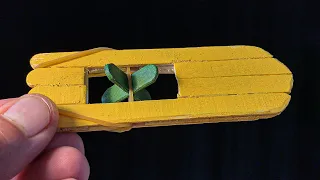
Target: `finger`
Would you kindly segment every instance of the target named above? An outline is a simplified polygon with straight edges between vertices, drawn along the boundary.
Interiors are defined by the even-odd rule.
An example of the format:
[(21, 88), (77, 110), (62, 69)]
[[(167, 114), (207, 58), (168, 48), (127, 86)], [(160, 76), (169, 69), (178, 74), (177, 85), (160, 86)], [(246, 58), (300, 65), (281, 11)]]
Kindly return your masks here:
[(73, 178), (79, 180), (89, 180), (90, 170), (88, 162), (84, 155), (78, 150), (72, 147), (65, 146), (54, 149), (51, 150), (43, 154), (31, 164), (16, 178), (17, 180), (34, 179), (50, 180), (57, 179), (68, 179)]
[(0, 106), (2, 106), (2, 105), (7, 103), (7, 102), (15, 100), (17, 98), (12, 98), (8, 99), (4, 99), (0, 100)]
[[(78, 134), (74, 133), (57, 133), (53, 138), (47, 147), (46, 146), (45, 152), (48, 152), (52, 150), (52, 149), (56, 149), (60, 147), (66, 146), (75, 148), (81, 152), (83, 155), (84, 153), (84, 146), (83, 142), (81, 138)], [(26, 174), (22, 172), (22, 173), (15, 177), (13, 180), (15, 180), (24, 179), (22, 175), (21, 174)], [(70, 178), (70, 180), (72, 179), (74, 178)], [(66, 178), (65, 180), (67, 180)]]
[(0, 100), (0, 113), (7, 111), (9, 107), (10, 107), (19, 99), (17, 98), (12, 98), (10, 99), (6, 99)]
[(0, 179), (10, 179), (24, 169), (32, 160), (38, 156), (51, 140), (57, 130), (58, 113), (57, 109), (53, 102), (44, 96), (38, 95), (26, 95), (19, 98), (8, 100), (0, 106)]
[(74, 133), (57, 133), (49, 144), (46, 148), (46, 150), (50, 150), (56, 148), (64, 146), (68, 146), (73, 147), (77, 149), (82, 153), (85, 154), (84, 146), (83, 142), (81, 138), (78, 134)]

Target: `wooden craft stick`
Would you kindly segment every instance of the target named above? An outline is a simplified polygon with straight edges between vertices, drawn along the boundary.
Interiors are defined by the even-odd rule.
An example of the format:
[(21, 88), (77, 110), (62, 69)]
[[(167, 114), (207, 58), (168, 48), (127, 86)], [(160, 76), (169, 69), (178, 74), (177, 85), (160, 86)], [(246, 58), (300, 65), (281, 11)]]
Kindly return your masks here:
[(130, 67), (127, 67), (127, 75), (128, 79), (129, 91), (129, 96), (128, 101), (130, 102), (134, 101), (133, 90), (132, 85), (131, 72)]
[[(158, 64), (156, 65), (158, 69), (158, 74), (175, 74), (174, 65), (172, 64)], [(104, 68), (100, 67), (102, 68), (88, 68), (89, 78), (94, 77), (101, 77), (105, 76)], [(128, 67), (130, 67), (131, 74), (137, 71), (143, 67), (145, 66), (143, 65), (139, 66)], [(118, 66), (122, 71), (126, 71), (127, 70), (127, 66)]]
[[(212, 119), (211, 122), (215, 122), (217, 118), (225, 122), (230, 120), (234, 121), (234, 117), (244, 117), (241, 119), (252, 120), (256, 120), (256, 116), (265, 117), (275, 116), (281, 113), (287, 106), (290, 100), (290, 96), (285, 93), (272, 93), (270, 94), (250, 94), (238, 96), (234, 95), (192, 98), (183, 98), (175, 100), (140, 101), (136, 102), (101, 104), (58, 105), (59, 110), (64, 116), (62, 117), (62, 121), (66, 121), (63, 117), (67, 116), (72, 119), (80, 119), (96, 123), (107, 127), (114, 126), (119, 127), (130, 126), (130, 124), (141, 123), (161, 123), (161, 122), (170, 124), (170, 122), (180, 120), (183, 122), (185, 120), (189, 122), (199, 122), (200, 119), (204, 120), (208, 119)], [(122, 113), (125, 109), (126, 113)]]
[(84, 85), (76, 85), (56, 86), (47, 85), (43, 86), (36, 86), (29, 91), (29, 93), (35, 93), (44, 95), (48, 97), (52, 100), (57, 104), (84, 104), (86, 103), (87, 93), (87, 87)]
[(197, 97), (201, 96), (226, 95), (235, 95), (261, 93), (290, 93), (292, 88), (293, 80), (291, 75), (283, 74), (285, 75), (267, 75), (239, 76), (223, 77), (203, 78), (179, 79), (179, 87), (178, 97), (189, 97), (193, 96)]
[(26, 81), (29, 87), (34, 87), (40, 85), (53, 85), (57, 86), (70, 85), (84, 85), (86, 80), (85, 73), (86, 75), (85, 68), (37, 68), (39, 69), (32, 70), (27, 76)]
[[(272, 55), (268, 52), (258, 47), (252, 46), (212, 46), (210, 47), (199, 47), (177, 48), (150, 49), (128, 50), (111, 50), (106, 48), (105, 50), (98, 49), (97, 53), (93, 50), (94, 53), (90, 54), (81, 54), (81, 52), (69, 54), (67, 57), (63, 57), (65, 53), (39, 54), (31, 58), (30, 63), (32, 67), (83, 67), (92, 68), (103, 67), (107, 64), (113, 63), (118, 66), (134, 66), (142, 66), (150, 64), (162, 65), (166, 65), (181, 62), (199, 62), (220, 61), (231, 60), (272, 58)], [(64, 63), (57, 64), (62, 61)]]
[(54, 59), (50, 61), (47, 61), (37, 65), (33, 66), (34, 69), (39, 68), (43, 68), (51, 66), (65, 62), (70, 61), (77, 58), (89, 55), (106, 50), (110, 50), (110, 48), (100, 47), (101, 48), (96, 48), (88, 50), (83, 51), (66, 56), (60, 58)]

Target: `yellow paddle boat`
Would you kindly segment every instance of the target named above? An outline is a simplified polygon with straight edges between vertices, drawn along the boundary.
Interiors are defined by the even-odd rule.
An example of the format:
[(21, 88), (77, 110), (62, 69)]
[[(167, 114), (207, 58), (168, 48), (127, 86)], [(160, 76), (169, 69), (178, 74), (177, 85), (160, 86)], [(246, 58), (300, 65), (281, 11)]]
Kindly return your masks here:
[[(42, 53), (36, 55), (31, 58), (30, 63), (33, 69), (27, 76), (26, 81), (28, 86), (32, 88), (29, 93), (38, 93), (49, 97), (58, 105), (60, 115), (58, 131), (71, 132), (102, 131), (123, 132), (135, 128), (147, 127), (226, 122), (249, 121), (271, 118), (278, 115), (285, 110), (291, 98), (290, 94), (293, 84), (293, 77), (291, 71), (282, 63), (266, 51), (258, 47), (238, 45), (240, 46), (223, 46), (201, 47), (149, 49), (139, 49), (119, 50), (107, 48), (97, 48), (83, 51)], [(162, 99), (152, 100), (152, 96), (144, 88), (150, 84), (156, 81), (158, 74), (171, 74), (175, 76), (178, 84), (178, 91), (176, 99)], [(89, 103), (89, 81), (93, 78), (106, 76), (115, 84), (101, 95), (102, 99), (100, 103)]]

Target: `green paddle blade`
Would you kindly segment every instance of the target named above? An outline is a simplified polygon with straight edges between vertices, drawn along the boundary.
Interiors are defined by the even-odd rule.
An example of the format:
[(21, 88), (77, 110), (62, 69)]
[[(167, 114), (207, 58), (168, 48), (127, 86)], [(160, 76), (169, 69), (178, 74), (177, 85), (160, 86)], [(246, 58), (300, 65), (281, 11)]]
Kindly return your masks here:
[(129, 97), (129, 94), (121, 89), (121, 88), (116, 85), (113, 85), (113, 86), (107, 89), (104, 93), (101, 99), (102, 103), (109, 103), (120, 102), (124, 100)]
[[(126, 74), (119, 68), (113, 64), (107, 64), (104, 68), (106, 75), (110, 81), (114, 83), (114, 85), (106, 90), (101, 98), (102, 103), (108, 103), (121, 102), (129, 97), (129, 89), (128, 78)], [(158, 77), (158, 70), (157, 66), (153, 65), (146, 65), (131, 75), (133, 90), (134, 100), (140, 101), (147, 100), (151, 100), (151, 96), (149, 92), (145, 88), (154, 83)]]
[(113, 64), (106, 64), (104, 68), (106, 76), (107, 76), (109, 80), (121, 88), (123, 91), (128, 92), (129, 92), (128, 79), (126, 74), (119, 68)]
[(143, 89), (134, 94), (134, 100), (136, 101), (151, 100), (151, 96), (150, 94), (147, 90)]
[(158, 70), (157, 66), (153, 65), (147, 65), (145, 66), (134, 73), (132, 75), (132, 80), (133, 92), (136, 93), (147, 87), (155, 82), (158, 77)]

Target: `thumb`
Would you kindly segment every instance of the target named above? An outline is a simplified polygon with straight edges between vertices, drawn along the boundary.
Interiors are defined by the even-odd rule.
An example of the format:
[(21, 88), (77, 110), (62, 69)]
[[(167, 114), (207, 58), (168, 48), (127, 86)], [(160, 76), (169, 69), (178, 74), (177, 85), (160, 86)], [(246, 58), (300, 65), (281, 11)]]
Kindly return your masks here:
[(48, 144), (51, 140), (56, 132), (58, 119), (58, 112), (56, 107), (52, 101), (46, 97), (41, 95), (26, 95), (19, 98), (0, 100), (0, 179), (10, 179), (22, 171), (29, 163), (35, 159)]

